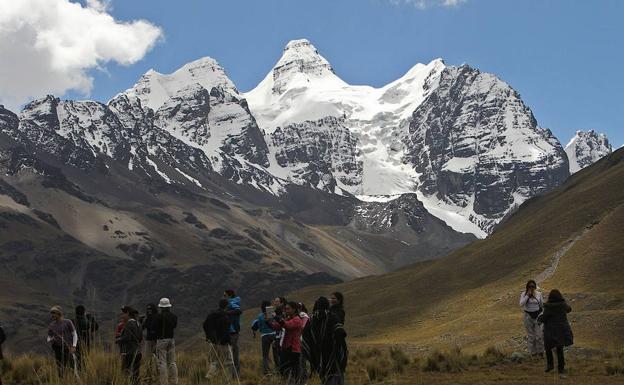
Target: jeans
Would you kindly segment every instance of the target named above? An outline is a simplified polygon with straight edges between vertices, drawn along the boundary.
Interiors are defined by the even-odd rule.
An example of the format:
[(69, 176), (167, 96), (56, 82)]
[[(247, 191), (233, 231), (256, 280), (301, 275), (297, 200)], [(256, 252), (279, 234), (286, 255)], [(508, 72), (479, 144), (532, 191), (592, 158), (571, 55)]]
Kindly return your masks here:
[(273, 345), (275, 338), (275, 334), (269, 334), (262, 336), (261, 341), (262, 352), (263, 368), (263, 374), (268, 374), (270, 370), (270, 357), (269, 355), (272, 348), (273, 350), (273, 358), (275, 362), (276, 368), (278, 364), (276, 358), (275, 360), (276, 353), (275, 349)]
[(178, 372), (176, 362), (175, 343), (174, 339), (163, 339), (157, 341), (156, 347), (158, 359), (158, 365), (161, 385), (178, 385)]
[(237, 373), (240, 373), (240, 362), (239, 358), (240, 354), (239, 341), (239, 333), (233, 333), (235, 334), (230, 334), (230, 342), (232, 351), (233, 363), (235, 369), (236, 369)]
[(138, 385), (140, 376), (140, 370), (142, 355), (139, 351), (135, 354), (130, 353), (126, 354), (122, 354), (122, 368), (126, 374), (130, 377), (131, 384)]
[(564, 346), (558, 346), (556, 347), (547, 347), (546, 350), (547, 368), (554, 368), (554, 364), (553, 349), (556, 349), (557, 356), (558, 372), (563, 373), (565, 369)]
[(537, 320), (532, 318), (530, 315), (525, 312), (524, 315), (524, 324), (527, 334), (527, 349), (529, 353), (533, 355), (545, 352), (544, 351), (543, 332), (543, 326), (537, 323)]

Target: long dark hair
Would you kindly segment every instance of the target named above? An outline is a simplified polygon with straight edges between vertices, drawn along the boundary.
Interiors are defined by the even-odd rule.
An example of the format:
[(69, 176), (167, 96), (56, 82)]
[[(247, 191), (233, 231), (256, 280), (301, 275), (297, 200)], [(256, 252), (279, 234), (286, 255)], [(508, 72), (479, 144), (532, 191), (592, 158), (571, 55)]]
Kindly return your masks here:
[(565, 300), (561, 293), (558, 289), (555, 289), (551, 290), (548, 296), (548, 301), (549, 303), (558, 302), (564, 302)]
[(267, 300), (263, 300), (261, 304), (261, 312), (264, 313), (266, 312), (266, 308), (271, 305), (271, 302)]
[(333, 292), (332, 295), (335, 296), (338, 302), (336, 306), (341, 307), (341, 308), (344, 307), (344, 297), (342, 293), (340, 292)]
[(529, 289), (529, 285), (530, 287), (531, 285), (536, 289), (537, 289), (537, 285), (536, 281), (531, 279), (532, 280), (529, 280), (526, 284), (526, 291), (530, 290)]

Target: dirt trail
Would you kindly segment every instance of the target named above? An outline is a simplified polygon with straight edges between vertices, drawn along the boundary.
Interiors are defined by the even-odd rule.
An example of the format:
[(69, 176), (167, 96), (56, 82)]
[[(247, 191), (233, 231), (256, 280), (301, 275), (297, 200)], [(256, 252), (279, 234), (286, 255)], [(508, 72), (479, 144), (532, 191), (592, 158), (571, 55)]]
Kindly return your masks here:
[(561, 258), (572, 248), (576, 242), (582, 238), (593, 228), (594, 224), (586, 226), (580, 233), (573, 237), (567, 240), (562, 247), (553, 254), (551, 258), (551, 263), (548, 267), (535, 277), (535, 281), (539, 284), (544, 281), (553, 276), (557, 268)]

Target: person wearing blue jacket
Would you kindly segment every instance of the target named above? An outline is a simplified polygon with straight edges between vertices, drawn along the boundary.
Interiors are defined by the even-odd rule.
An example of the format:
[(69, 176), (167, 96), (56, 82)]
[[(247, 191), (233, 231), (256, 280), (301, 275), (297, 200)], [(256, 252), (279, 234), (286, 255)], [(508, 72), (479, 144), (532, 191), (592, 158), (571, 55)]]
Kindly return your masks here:
[[(273, 314), (266, 314), (267, 308), (272, 303), (269, 301), (263, 301), (261, 305), (261, 312), (252, 324), (252, 329), (254, 333), (259, 332), (261, 336), (261, 342), (263, 365), (263, 374), (266, 375), (270, 373), (270, 352), (276, 337), (276, 331), (269, 325), (268, 320), (272, 318)], [(273, 357), (276, 369), (279, 361), (276, 359), (278, 352), (277, 353), (273, 347)]]
[(237, 296), (234, 290), (229, 289), (224, 292), (224, 298), (228, 300), (228, 304), (226, 312), (230, 320), (230, 325), (229, 329), (230, 337), (230, 343), (232, 350), (232, 359), (236, 372), (240, 375), (240, 361), (239, 357), (240, 353), (239, 343), (240, 325), (240, 317), (242, 313), (241, 306), (241, 298)]

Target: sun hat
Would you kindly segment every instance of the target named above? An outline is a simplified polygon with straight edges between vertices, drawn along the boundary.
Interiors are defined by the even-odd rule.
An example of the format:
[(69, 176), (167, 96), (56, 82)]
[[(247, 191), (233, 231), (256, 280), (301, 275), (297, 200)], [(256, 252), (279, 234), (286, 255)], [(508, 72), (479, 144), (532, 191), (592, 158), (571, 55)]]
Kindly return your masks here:
[(172, 307), (171, 301), (167, 298), (164, 298), (160, 299), (158, 306), (160, 308), (168, 308)]

